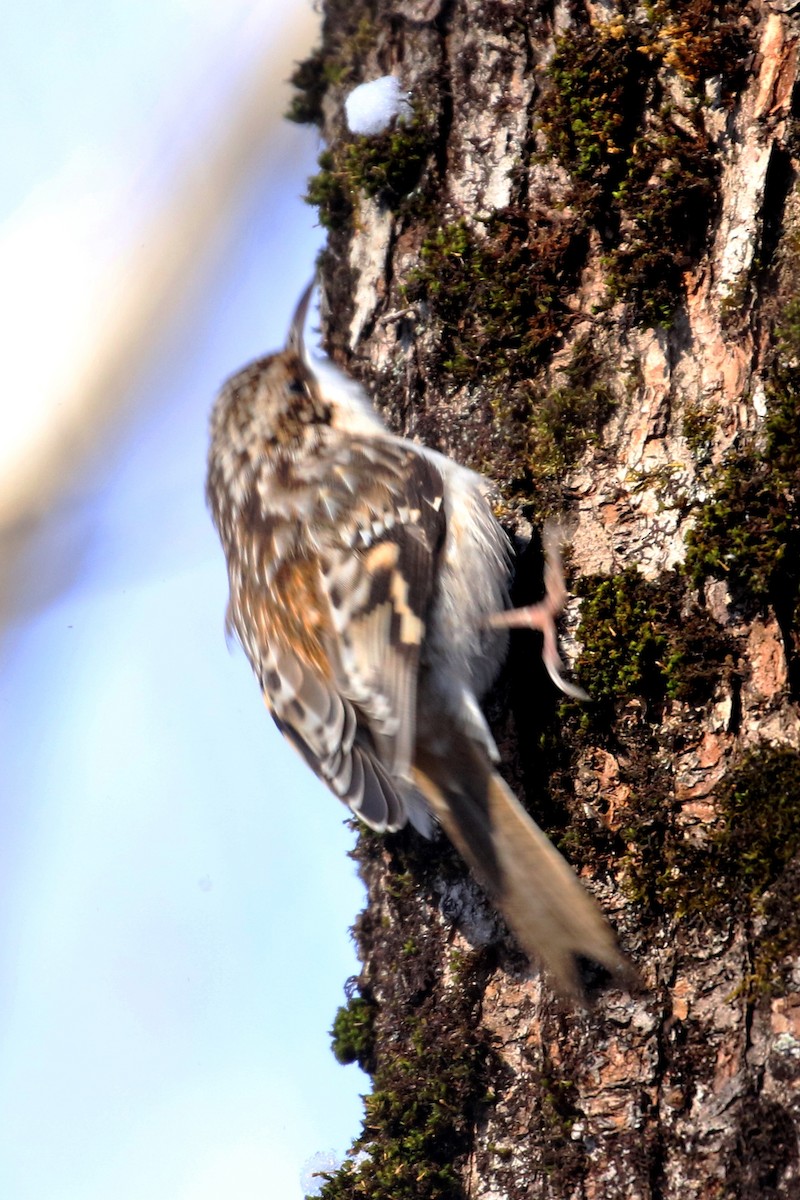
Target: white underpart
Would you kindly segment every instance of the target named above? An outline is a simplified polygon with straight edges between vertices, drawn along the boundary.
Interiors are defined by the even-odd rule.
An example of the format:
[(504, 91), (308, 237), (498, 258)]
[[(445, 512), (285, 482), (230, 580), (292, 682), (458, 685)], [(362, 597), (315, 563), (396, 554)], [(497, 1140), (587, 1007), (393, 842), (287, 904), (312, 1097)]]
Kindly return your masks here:
[(383, 133), (395, 118), (406, 119), (411, 116), (412, 110), (407, 93), (403, 91), (399, 81), (395, 76), (387, 75), (357, 86), (348, 96), (345, 101), (345, 112), (348, 129), (355, 134), (373, 136)]
[(478, 702), (495, 679), (505, 653), (507, 639), (487, 627), (491, 616), (507, 607), (511, 549), (505, 535), (493, 516), (486, 497), (489, 485), (482, 477), (429, 448), (420, 447), (421, 452), (434, 461), (445, 481), (444, 505), (447, 516), (447, 535), (439, 570), (437, 593), (427, 633), (425, 654), (437, 681), (440, 701), (469, 729), (476, 740), (483, 743), (491, 759), (497, 760), (496, 747)]
[(373, 434), (385, 432), (385, 425), (373, 407), (362, 385), (342, 371), (328, 358), (309, 355), (304, 347), (306, 360), (317, 381), (320, 393), (332, 406), (332, 424), (334, 428), (340, 429), (349, 434)]

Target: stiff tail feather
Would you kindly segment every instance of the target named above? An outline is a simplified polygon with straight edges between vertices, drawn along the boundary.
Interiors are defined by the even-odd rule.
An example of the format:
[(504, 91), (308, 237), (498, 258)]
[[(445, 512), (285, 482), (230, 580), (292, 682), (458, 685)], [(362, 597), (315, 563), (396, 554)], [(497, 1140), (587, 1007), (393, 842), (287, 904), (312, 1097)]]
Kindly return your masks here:
[(581, 957), (601, 965), (622, 983), (632, 983), (634, 971), (619, 949), (613, 932), (601, 911), (559, 852), (520, 804), (501, 777), (489, 765), (472, 777), (468, 792), (448, 786), (444, 790), (420, 763), (414, 777), (448, 836), (502, 912), (526, 953), (544, 963), (558, 991), (576, 998), (584, 994), (577, 962)]

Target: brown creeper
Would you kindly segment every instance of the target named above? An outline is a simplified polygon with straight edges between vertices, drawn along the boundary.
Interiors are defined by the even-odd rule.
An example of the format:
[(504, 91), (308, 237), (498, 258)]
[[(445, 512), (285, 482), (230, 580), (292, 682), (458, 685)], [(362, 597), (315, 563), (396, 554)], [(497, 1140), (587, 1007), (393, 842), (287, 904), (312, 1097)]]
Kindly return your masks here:
[[(518, 613), (506, 614), (509, 547), (487, 504), (485, 481), (448, 458), (388, 432), (361, 387), (326, 360), (311, 361), (302, 337), (311, 286), (299, 301), (284, 350), (251, 363), (225, 383), (212, 412), (207, 497), (227, 558), (230, 592), (227, 621), (248, 656), (276, 724), (336, 795), (374, 830), (397, 830), (409, 820), (426, 835), (435, 817), (504, 914), (525, 951), (542, 959), (563, 991), (579, 991), (578, 957), (585, 957), (622, 976), (626, 967), (608, 923), (565, 861), (515, 798), (493, 765), (499, 756), (478, 702), (495, 677), (505, 652), (504, 623), (520, 623)], [(559, 570), (551, 564), (547, 599), (523, 617), (544, 630), (549, 669), (561, 686), (552, 617), (563, 604)]]

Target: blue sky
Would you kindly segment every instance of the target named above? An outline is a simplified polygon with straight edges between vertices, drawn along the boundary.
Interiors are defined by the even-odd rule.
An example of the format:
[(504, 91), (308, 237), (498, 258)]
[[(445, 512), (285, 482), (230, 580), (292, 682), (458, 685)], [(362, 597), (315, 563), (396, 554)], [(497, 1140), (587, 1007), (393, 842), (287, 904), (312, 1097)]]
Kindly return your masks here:
[[(262, 173), (256, 173), (202, 291), (165, 322), (169, 330), (136, 386), (134, 413), (95, 470), (49, 519), (28, 563), (33, 578), (57, 558), (69, 561), (68, 584), (15, 621), (0, 646), (0, 855), (0, 1195), (9, 1200), (174, 1200), (298, 1198), (304, 1162), (317, 1151), (344, 1151), (358, 1128), (364, 1076), (334, 1063), (327, 1035), (347, 977), (358, 969), (347, 932), (363, 897), (346, 850), (353, 844), (340, 808), (276, 734), (242, 654), (227, 650), (222, 632), (226, 586), (223, 559), (202, 501), (207, 415), (217, 385), (248, 358), (278, 346), (321, 239), (312, 212), (299, 199), (317, 151), (314, 132), (286, 126)], [(6, 161), (0, 188), (0, 237), (34, 201), (69, 242), (80, 201), (146, 211), (180, 156), (202, 146), (205, 124), (221, 112), (258, 31), (279, 41), (278, 6), (178, 2), (137, 4), (85, 2), (18, 6), (8, 16), (0, 81)]]

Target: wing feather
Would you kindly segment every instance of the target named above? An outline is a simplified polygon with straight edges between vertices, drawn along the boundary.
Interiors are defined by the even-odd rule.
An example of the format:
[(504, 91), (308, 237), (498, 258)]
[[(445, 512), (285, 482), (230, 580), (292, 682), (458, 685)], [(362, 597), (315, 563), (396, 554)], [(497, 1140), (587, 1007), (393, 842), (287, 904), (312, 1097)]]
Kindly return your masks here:
[(444, 518), (441, 502), (442, 479), (437, 469), (415, 451), (397, 447), (396, 494), (385, 495), (385, 463), (380, 485), (361, 499), (363, 521), (358, 530), (359, 549), (355, 554), (346, 540), (332, 541), (321, 555), (323, 582), (332, 606), (334, 626), (338, 633), (339, 684), (342, 692), (366, 718), (381, 762), (394, 777), (410, 781), (416, 728), (416, 685), (428, 612), (433, 594), (437, 561), (444, 538)]
[[(407, 444), (384, 438), (339, 443), (337, 462), (329, 462), (306, 526), (297, 525), (292, 550), (270, 563), (269, 546), (274, 544), (278, 516), (268, 520), (253, 506), (247, 513), (252, 559), (270, 564), (258, 582), (242, 571), (232, 610), (232, 624), (254, 666), (276, 723), (313, 769), (360, 818), (375, 829), (398, 829), (409, 819), (426, 833), (431, 822), (411, 775), (416, 723), (416, 687), (427, 612), (432, 599), (437, 563), (445, 535), (441, 475), (435, 464)], [(360, 497), (355, 511), (352, 496)]]

